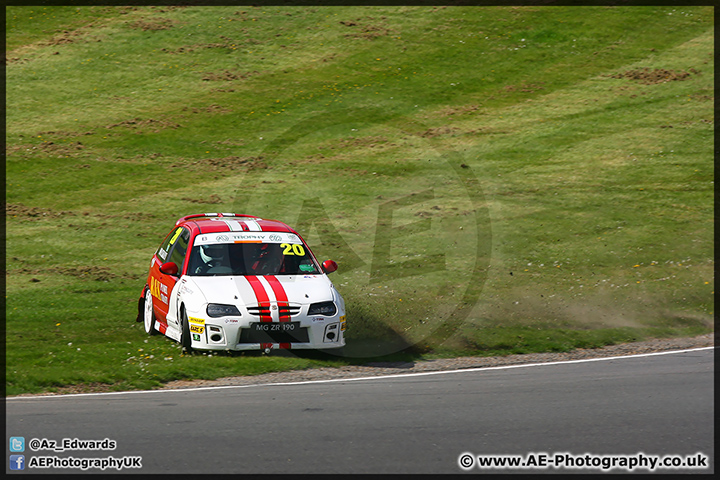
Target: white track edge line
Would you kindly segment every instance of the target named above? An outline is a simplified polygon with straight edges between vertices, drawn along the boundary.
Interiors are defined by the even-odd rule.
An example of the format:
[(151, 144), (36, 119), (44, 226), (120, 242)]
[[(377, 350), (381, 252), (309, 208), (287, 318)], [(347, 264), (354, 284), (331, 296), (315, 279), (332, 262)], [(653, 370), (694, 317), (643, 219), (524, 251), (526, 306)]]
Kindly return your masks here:
[(257, 384), (178, 388), (178, 389), (135, 390), (114, 392), (80, 393), (76, 394), (23, 396), (5, 397), (6, 402), (12, 401), (62, 398), (96, 396), (125, 395), (163, 393), (182, 393), (226, 389), (235, 389), (255, 387), (302, 385), (312, 384), (375, 380), (383, 380), (387, 379), (459, 373), (478, 372), (507, 369), (557, 365), (582, 363), (654, 356), (683, 353), (715, 349), (714, 346), (687, 349), (608, 357), (600, 357), (585, 359), (567, 360), (522, 364), (466, 368), (447, 370), (358, 377), (325, 379), (290, 382), (262, 383)]

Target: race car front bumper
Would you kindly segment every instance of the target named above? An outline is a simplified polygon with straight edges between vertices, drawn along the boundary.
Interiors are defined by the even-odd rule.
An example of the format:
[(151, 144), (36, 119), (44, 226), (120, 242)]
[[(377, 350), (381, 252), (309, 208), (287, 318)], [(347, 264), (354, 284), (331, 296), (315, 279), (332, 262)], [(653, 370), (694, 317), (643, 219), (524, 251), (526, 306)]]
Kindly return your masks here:
[(189, 323), (192, 348), (202, 350), (231, 350), (236, 351), (278, 349), (325, 349), (340, 348), (344, 346), (345, 315), (338, 315), (332, 318), (309, 317), (282, 322), (276, 321), (247, 321), (236, 318), (212, 319), (205, 319), (189, 316)]

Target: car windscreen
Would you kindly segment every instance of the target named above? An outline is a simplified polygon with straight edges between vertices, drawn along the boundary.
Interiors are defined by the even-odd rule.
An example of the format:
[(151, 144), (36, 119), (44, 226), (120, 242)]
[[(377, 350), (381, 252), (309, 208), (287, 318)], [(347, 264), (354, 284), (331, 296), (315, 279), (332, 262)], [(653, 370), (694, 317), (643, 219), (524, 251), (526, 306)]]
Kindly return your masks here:
[(283, 275), (316, 274), (320, 272), (309, 251), (297, 235), (282, 232), (274, 233), (238, 233), (228, 232), (216, 234), (201, 234), (196, 237), (190, 254), (187, 274), (193, 276), (236, 275)]

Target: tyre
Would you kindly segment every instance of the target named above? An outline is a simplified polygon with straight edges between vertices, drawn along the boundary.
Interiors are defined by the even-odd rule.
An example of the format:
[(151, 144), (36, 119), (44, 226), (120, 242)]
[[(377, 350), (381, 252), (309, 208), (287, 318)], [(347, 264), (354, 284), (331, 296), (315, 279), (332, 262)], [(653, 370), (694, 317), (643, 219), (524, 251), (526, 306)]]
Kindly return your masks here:
[(181, 308), (181, 336), (180, 343), (183, 348), (187, 353), (191, 353), (193, 350), (191, 344), (191, 338), (190, 334), (188, 317), (184, 308)]
[(144, 328), (146, 332), (150, 335), (154, 335), (158, 333), (156, 329), (156, 320), (153, 308), (152, 299), (152, 295), (149, 287), (146, 291), (144, 303)]

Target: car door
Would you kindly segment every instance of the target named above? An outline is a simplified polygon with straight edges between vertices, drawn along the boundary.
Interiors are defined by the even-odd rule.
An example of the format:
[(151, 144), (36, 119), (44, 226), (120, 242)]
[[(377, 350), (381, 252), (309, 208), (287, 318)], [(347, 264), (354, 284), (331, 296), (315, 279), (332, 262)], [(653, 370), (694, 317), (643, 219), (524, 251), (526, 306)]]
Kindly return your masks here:
[[(190, 236), (190, 231), (184, 227), (177, 227), (169, 236), (157, 252), (157, 261), (153, 263), (150, 288), (154, 299), (153, 304), (156, 316), (161, 322), (167, 325), (168, 318), (168, 312), (170, 311), (171, 295), (183, 269)], [(176, 263), (178, 270), (176, 275), (163, 273), (160, 269), (161, 265), (168, 262)]]
[(169, 252), (168, 261), (177, 264), (177, 275), (165, 275), (165, 279), (169, 294), (169, 302), (167, 306), (168, 310), (166, 317), (167, 320), (179, 324), (177, 312), (177, 307), (178, 283), (184, 271), (188, 255), (188, 247), (190, 239), (190, 230), (182, 226), (182, 231), (180, 232), (176, 241), (172, 244)]

